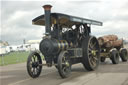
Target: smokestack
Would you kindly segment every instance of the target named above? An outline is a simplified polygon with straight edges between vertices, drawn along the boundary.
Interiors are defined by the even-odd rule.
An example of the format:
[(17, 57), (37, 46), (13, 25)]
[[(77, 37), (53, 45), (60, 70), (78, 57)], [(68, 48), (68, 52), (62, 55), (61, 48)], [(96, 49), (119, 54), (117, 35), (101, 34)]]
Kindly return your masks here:
[(50, 15), (52, 6), (50, 5), (44, 5), (43, 8), (44, 8), (45, 16), (45, 30), (46, 30), (45, 34), (48, 35), (50, 34), (51, 30), (51, 20)]

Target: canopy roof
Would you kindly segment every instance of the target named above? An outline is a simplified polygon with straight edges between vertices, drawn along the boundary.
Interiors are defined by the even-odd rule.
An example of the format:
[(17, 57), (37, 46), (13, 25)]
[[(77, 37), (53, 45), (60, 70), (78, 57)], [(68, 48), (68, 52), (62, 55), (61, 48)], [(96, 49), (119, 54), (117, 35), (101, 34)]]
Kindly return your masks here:
[[(64, 14), (58, 13), (51, 13), (51, 24), (55, 24), (57, 21), (60, 25), (64, 26), (69, 27), (75, 24), (86, 24), (95, 25), (102, 26), (102, 22), (97, 21), (83, 18), (72, 16)], [(44, 15), (40, 15), (42, 16), (39, 16), (32, 20), (32, 23), (35, 25), (39, 25), (44, 26), (45, 24), (45, 22)]]

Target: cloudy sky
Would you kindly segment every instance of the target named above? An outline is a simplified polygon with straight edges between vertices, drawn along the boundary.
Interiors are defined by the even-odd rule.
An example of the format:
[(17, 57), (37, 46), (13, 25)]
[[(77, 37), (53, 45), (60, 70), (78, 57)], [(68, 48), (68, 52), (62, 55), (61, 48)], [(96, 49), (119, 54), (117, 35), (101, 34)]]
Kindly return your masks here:
[(4, 0), (2, 1), (1, 2), (1, 15), (0, 19), (1, 21), (0, 25), (1, 31), (0, 30), (1, 40), (10, 42), (8, 43), (11, 44), (19, 44), (23, 43), (23, 39), (30, 40), (34, 40), (41, 39), (42, 36), (45, 30), (44, 31), (44, 27), (32, 25), (32, 19), (42, 14), (44, 14), (44, 11), (42, 7), (45, 4), (49, 4), (53, 5), (52, 12), (58, 12), (67, 14), (81, 17), (96, 20), (101, 21), (103, 22), (103, 26), (92, 26), (92, 34), (96, 36), (99, 36), (109, 34), (115, 34), (119, 36), (120, 38), (122, 37), (127, 38), (128, 36), (128, 0), (77, 0), (79, 1), (73, 0), (35, 0), (37, 1), (27, 0), (22, 1), (20, 0), (16, 1), (8, 0)]

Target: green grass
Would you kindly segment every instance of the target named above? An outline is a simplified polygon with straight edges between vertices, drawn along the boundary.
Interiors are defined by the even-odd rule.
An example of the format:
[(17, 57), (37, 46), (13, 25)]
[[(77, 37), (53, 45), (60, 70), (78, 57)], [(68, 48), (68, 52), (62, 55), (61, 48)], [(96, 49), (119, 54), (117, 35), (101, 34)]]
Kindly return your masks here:
[[(27, 58), (29, 54), (29, 52), (11, 52), (11, 53), (4, 55), (2, 59), (2, 56), (0, 56), (0, 66), (11, 64), (22, 63), (22, 62), (26, 62)], [(3, 62), (4, 59), (4, 64)]]

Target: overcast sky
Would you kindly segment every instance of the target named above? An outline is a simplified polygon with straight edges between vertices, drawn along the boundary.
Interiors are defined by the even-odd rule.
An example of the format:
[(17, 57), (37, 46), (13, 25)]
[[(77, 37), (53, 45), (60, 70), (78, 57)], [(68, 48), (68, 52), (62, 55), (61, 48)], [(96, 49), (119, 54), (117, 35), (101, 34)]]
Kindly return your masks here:
[(44, 11), (42, 7), (45, 4), (50, 4), (54, 7), (52, 7), (52, 12), (58, 12), (67, 14), (80, 17), (96, 20), (103, 22), (103, 26), (92, 26), (92, 34), (96, 36), (99, 36), (109, 34), (115, 34), (121, 37), (127, 38), (128, 36), (128, 0), (81, 0), (77, 1), (73, 0), (58, 0), (40, 1), (38, 0), (34, 1), (30, 0), (18, 1), (4, 0), (2, 1), (1, 2), (1, 19), (0, 17), (1, 23), (1, 27), (0, 25), (1, 31), (1, 39), (4, 41), (8, 41), (10, 45), (11, 44), (21, 44), (23, 43), (23, 39), (30, 40), (34, 40), (41, 39), (42, 36), (45, 30), (44, 31), (44, 27), (32, 25), (32, 19), (42, 14), (44, 14)]

